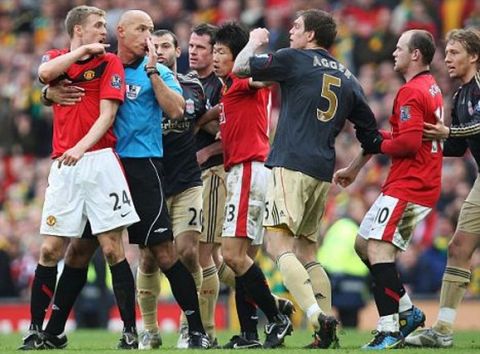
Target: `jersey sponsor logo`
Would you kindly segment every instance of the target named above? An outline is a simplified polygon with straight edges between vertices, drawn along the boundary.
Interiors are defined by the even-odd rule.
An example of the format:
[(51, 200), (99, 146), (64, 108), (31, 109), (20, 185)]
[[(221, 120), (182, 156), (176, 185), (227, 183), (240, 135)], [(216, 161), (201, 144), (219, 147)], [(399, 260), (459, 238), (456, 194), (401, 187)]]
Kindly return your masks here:
[(88, 71), (85, 71), (83, 75), (84, 79), (88, 81), (93, 79), (94, 77), (95, 79), (95, 71), (91, 70), (86, 70)]
[(193, 99), (190, 98), (185, 101), (185, 110), (187, 114), (193, 114), (195, 110), (195, 105)]
[(191, 129), (192, 125), (192, 121), (190, 120), (182, 119), (184, 120), (170, 120), (164, 117), (162, 121), (162, 133), (165, 135), (172, 132), (177, 133), (182, 133), (186, 131)]
[(49, 226), (54, 226), (56, 223), (56, 217), (52, 215), (49, 215), (46, 219), (46, 224)]
[(122, 81), (121, 77), (119, 75), (115, 74), (113, 74), (111, 80), (111, 86), (116, 89), (121, 89)]
[(129, 99), (134, 100), (138, 97), (141, 90), (141, 86), (137, 85), (131, 85), (127, 84), (126, 87), (126, 97)]
[(410, 110), (410, 106), (401, 106), (400, 109), (400, 120), (402, 121), (406, 121), (410, 119), (411, 117)]

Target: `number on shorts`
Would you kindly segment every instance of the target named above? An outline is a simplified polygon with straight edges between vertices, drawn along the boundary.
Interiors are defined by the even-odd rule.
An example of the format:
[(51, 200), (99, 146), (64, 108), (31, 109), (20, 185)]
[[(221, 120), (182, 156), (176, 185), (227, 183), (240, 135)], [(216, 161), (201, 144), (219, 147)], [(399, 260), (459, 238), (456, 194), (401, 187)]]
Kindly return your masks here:
[(235, 205), (231, 204), (230, 204), (225, 207), (227, 208), (226, 215), (226, 221), (230, 222), (234, 220), (235, 216)]
[(381, 224), (386, 223), (384, 222), (388, 219), (390, 212), (390, 211), (388, 208), (384, 207), (377, 212), (377, 216), (376, 217), (377, 223)]
[(192, 213), (192, 217), (188, 224), (188, 225), (193, 226), (197, 226), (197, 210), (195, 208), (191, 207), (188, 209), (190, 210), (188, 211)]
[[(113, 210), (116, 211), (121, 209), (120, 200), (120, 198), (118, 194), (116, 193), (110, 193), (109, 196), (113, 198), (114, 198), (114, 203)], [(131, 201), (128, 196), (128, 195), (124, 189), (122, 192), (122, 205), (124, 204), (128, 204), (130, 207), (131, 205)]]
[(269, 217), (269, 201), (266, 201), (265, 204), (265, 213), (264, 220), (267, 220)]
[(332, 91), (331, 88), (332, 85), (337, 87), (341, 87), (341, 79), (332, 75), (324, 74), (323, 77), (321, 96), (328, 101), (328, 108), (325, 112), (317, 108), (317, 119), (323, 122), (328, 122), (333, 118), (336, 113), (338, 106), (338, 98), (335, 92)]

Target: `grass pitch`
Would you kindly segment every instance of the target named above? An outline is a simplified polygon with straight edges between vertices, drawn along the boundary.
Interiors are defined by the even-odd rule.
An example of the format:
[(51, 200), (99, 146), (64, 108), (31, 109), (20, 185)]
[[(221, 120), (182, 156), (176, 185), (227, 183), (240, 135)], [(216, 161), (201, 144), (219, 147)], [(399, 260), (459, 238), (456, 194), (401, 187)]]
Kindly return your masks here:
[[(102, 330), (77, 330), (68, 334), (69, 343), (67, 348), (63, 350), (45, 351), (40, 352), (46, 354), (51, 352), (57, 354), (67, 353), (76, 354), (86, 353), (94, 354), (119, 352), (115, 347), (117, 342), (121, 334)], [(480, 353), (480, 332), (476, 331), (464, 331), (462, 332), (456, 332), (454, 338), (454, 347), (449, 349), (441, 349), (442, 353), (447, 354), (453, 353), (464, 354)], [(351, 330), (346, 330), (339, 335), (341, 348), (336, 350), (321, 350), (322, 353), (358, 353), (362, 352), (359, 348), (373, 337), (370, 333)], [(307, 344), (311, 341), (311, 332), (303, 330), (296, 330), (293, 335), (286, 338), (285, 346), (282, 348), (266, 350), (260, 350), (260, 352), (294, 354), (304, 354), (309, 351), (301, 347)], [(5, 335), (0, 334), (0, 353), (20, 353), (16, 349), (21, 343), (22, 334), (17, 333), (13, 334)], [(167, 334), (162, 334), (163, 346), (154, 352), (177, 353), (181, 353), (175, 347), (177, 336), (174, 332)], [(399, 350), (409, 354), (424, 353), (434, 353), (435, 349), (428, 349), (407, 348)], [(212, 354), (233, 353), (250, 353), (255, 352), (255, 350), (233, 350), (215, 349)], [(220, 332), (218, 337), (220, 344), (225, 344), (234, 333), (229, 332)], [(188, 350), (183, 353), (202, 353), (205, 351), (197, 350)]]

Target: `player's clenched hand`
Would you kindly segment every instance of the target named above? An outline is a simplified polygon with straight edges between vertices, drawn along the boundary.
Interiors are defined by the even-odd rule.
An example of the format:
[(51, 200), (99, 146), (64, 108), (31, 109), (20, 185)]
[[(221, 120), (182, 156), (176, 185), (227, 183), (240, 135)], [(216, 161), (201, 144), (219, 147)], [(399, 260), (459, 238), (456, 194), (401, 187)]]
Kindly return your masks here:
[(435, 140), (444, 139), (448, 138), (450, 132), (448, 127), (443, 124), (443, 122), (437, 121), (437, 123), (436, 124), (424, 123), (423, 138), (427, 140)]
[(354, 170), (347, 167), (348, 168), (343, 168), (338, 170), (334, 173), (333, 180), (335, 184), (339, 185), (344, 188), (348, 187), (355, 179), (357, 175), (357, 174)]
[(78, 161), (82, 158), (85, 152), (83, 149), (77, 146), (74, 146), (63, 153), (63, 155), (58, 158), (57, 157), (58, 167), (59, 169), (62, 165), (71, 166), (75, 166)]
[(250, 32), (250, 36), (249, 39), (254, 42), (259, 46), (261, 46), (268, 43), (269, 41), (269, 32), (267, 29), (263, 28), (256, 28)]
[(83, 50), (85, 51), (85, 54), (96, 55), (104, 55), (106, 52), (106, 48), (110, 47), (110, 44), (100, 43), (92, 43), (83, 46)]
[(70, 85), (71, 81), (65, 79), (65, 80), (60, 81), (57, 85), (48, 87), (48, 99), (58, 104), (66, 106), (70, 106), (80, 102), (82, 98), (85, 94), (84, 88), (78, 86)]

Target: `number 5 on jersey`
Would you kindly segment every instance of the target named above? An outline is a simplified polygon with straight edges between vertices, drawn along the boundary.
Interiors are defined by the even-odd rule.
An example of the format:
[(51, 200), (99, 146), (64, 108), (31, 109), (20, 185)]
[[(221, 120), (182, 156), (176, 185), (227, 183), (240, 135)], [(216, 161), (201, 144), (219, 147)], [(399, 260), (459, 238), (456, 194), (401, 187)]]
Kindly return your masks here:
[(321, 96), (328, 101), (328, 108), (324, 111), (318, 108), (317, 109), (317, 119), (323, 122), (327, 122), (331, 120), (335, 116), (338, 106), (338, 98), (336, 94), (333, 90), (331, 86), (341, 87), (341, 79), (331, 75), (325, 74), (323, 75)]

